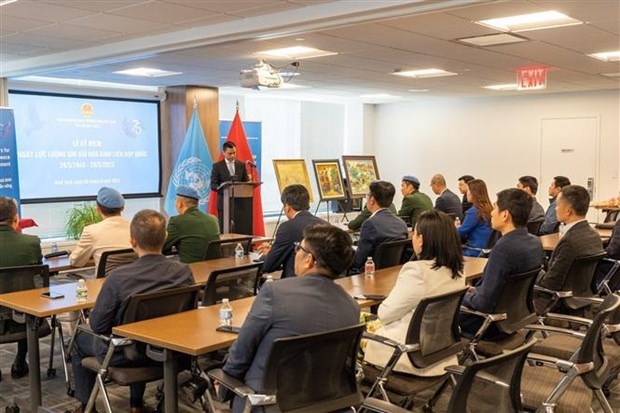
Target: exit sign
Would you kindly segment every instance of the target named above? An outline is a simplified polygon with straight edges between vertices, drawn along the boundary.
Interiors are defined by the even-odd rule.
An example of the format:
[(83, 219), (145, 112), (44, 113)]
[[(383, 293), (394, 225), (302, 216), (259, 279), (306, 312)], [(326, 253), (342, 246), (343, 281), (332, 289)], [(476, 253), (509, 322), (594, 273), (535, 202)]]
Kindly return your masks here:
[(517, 69), (517, 90), (532, 90), (545, 89), (547, 85), (547, 76), (548, 68), (544, 67), (539, 67), (535, 66), (533, 67), (522, 67)]

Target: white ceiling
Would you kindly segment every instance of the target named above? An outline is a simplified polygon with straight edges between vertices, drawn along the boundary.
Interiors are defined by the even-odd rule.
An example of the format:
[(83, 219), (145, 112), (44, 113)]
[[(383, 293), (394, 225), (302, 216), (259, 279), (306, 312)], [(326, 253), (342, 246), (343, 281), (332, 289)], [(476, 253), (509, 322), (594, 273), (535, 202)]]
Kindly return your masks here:
[[(300, 74), (289, 83), (307, 87), (303, 93), (350, 97), (372, 94), (388, 94), (409, 99), (421, 95), (409, 89), (429, 89), (425, 94), (447, 96), (506, 95), (526, 93), (575, 92), (608, 89), (620, 90), (620, 77), (610, 78), (600, 73), (620, 73), (620, 63), (599, 61), (585, 54), (620, 49), (620, 0), (416, 0), (223, 0), (20, 0), (0, 8), (0, 76), (11, 78), (28, 75), (59, 77), (157, 86), (180, 85), (204, 85), (233, 90), (239, 86), (239, 71), (257, 63), (255, 52), (278, 47), (301, 45), (334, 51), (339, 55), (301, 60)], [(454, 41), (458, 38), (497, 33), (498, 31), (473, 23), (477, 20), (536, 12), (555, 9), (585, 23), (581, 25), (523, 32), (528, 42), (482, 48), (467, 46)], [(483, 89), (484, 85), (515, 83), (517, 66), (543, 65), (549, 68), (547, 90), (532, 92), (500, 92)], [(433, 67), (459, 73), (455, 76), (414, 80), (391, 75), (395, 69), (409, 70)], [(184, 73), (176, 76), (150, 79), (117, 75), (114, 71), (145, 66)], [(283, 67), (290, 61), (270, 59), (269, 63), (276, 67)], [(285, 94), (285, 90), (259, 93)]]

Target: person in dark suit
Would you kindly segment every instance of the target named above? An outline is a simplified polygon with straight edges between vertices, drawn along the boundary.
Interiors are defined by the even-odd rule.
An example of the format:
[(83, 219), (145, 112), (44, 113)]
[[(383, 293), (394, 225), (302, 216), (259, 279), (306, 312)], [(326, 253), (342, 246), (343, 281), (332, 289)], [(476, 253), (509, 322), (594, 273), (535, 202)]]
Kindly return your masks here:
[(170, 218), (167, 228), (167, 237), (163, 249), (164, 254), (168, 254), (172, 252), (172, 247), (176, 247), (179, 254), (179, 260), (184, 263), (191, 263), (204, 260), (208, 245), (212, 241), (218, 241), (220, 238), (220, 232), (217, 219), (212, 215), (204, 213), (198, 209), (200, 195), (196, 189), (188, 186), (179, 186), (176, 190), (176, 208), (179, 213), (179, 215)]
[[(0, 267), (6, 267), (41, 264), (42, 260), (40, 241), (38, 237), (19, 233), (16, 229), (19, 221), (16, 202), (13, 198), (0, 196), (0, 246)], [(17, 352), (11, 368), (11, 375), (13, 379), (18, 379), (27, 375), (30, 370), (26, 361), (27, 351), (27, 340), (24, 339), (17, 342)], [(26, 324), (14, 322), (12, 319), (0, 319), (0, 334), (5, 334), (21, 332), (26, 330)]]
[(539, 230), (539, 235), (549, 234), (558, 232), (559, 226), (556, 215), (556, 199), (562, 188), (571, 184), (569, 178), (562, 176), (555, 176), (553, 179), (548, 189), (548, 194), (550, 198), (549, 202), (549, 206), (545, 213), (545, 219)]
[(380, 244), (385, 242), (406, 239), (408, 235), (408, 231), (407, 226), (404, 221), (390, 212), (388, 208), (392, 202), (395, 192), (395, 187), (390, 182), (384, 181), (375, 181), (370, 184), (366, 204), (372, 215), (362, 225), (358, 242), (358, 246), (355, 254), (351, 268), (351, 273), (359, 273), (363, 270), (364, 264), (368, 257), (374, 256), (376, 249)]
[[(193, 285), (195, 281), (189, 265), (168, 259), (161, 253), (166, 236), (166, 221), (164, 216), (158, 212), (146, 209), (135, 213), (130, 225), (130, 240), (132, 247), (139, 257), (135, 262), (113, 269), (105, 279), (89, 317), (88, 322), (93, 333), (110, 335), (113, 327), (122, 323), (129, 302), (134, 295), (149, 292)], [(108, 347), (92, 334), (76, 334), (75, 347), (71, 358), (75, 380), (75, 397), (81, 404), (75, 408), (74, 413), (83, 413), (96, 380), (96, 373), (82, 366), (82, 358), (96, 356), (102, 363)], [(142, 413), (147, 411), (143, 405), (145, 383), (130, 385), (130, 413)], [(125, 358), (122, 347), (112, 357), (111, 366), (128, 366), (132, 362)]]
[[(607, 253), (607, 258), (615, 260), (620, 260), (620, 220), (617, 220), (613, 228), (611, 235), (605, 250)], [(601, 283), (612, 268), (613, 264), (612, 262), (605, 260), (601, 260), (597, 268), (596, 277), (596, 281), (597, 287)], [(620, 289), (620, 280), (611, 278), (609, 286), (612, 291), (616, 291)]]
[(263, 272), (271, 272), (279, 270), (283, 267), (282, 278), (294, 277), (296, 275), (294, 265), (295, 254), (294, 253), (294, 243), (302, 240), (304, 228), (312, 224), (318, 224), (329, 225), (327, 222), (313, 215), (308, 211), (310, 207), (308, 190), (302, 185), (297, 184), (287, 186), (282, 192), (281, 197), (284, 213), (288, 220), (280, 225), (276, 231), (275, 240), (272, 245), (266, 245), (261, 248), (264, 257), (265, 257), (262, 268)]
[[(490, 254), (487, 264), (484, 269), (483, 276), (477, 286), (466, 293), (462, 304), (470, 309), (487, 313), (495, 312), (498, 297), (505, 284), (511, 282), (511, 276), (541, 268), (543, 255), (542, 245), (539, 238), (529, 233), (525, 227), (533, 201), (530, 195), (519, 189), (512, 188), (501, 191), (497, 194), (497, 200), (491, 213), (491, 223), (493, 229), (500, 232), (502, 236), (495, 245)], [(484, 318), (460, 312), (459, 320), (462, 335), (471, 339), (483, 323)], [(496, 340), (504, 337), (493, 324), (484, 335), (483, 340)]]
[[(263, 391), (264, 372), (273, 341), (278, 338), (326, 331), (359, 324), (359, 306), (343, 288), (333, 282), (350, 265), (353, 255), (352, 241), (349, 235), (334, 225), (309, 225), (304, 231), (302, 240), (296, 245), (294, 262), (296, 277), (264, 284), (255, 300), (235, 342), (230, 349), (228, 357), (223, 369), (228, 374), (241, 380), (258, 392)], [(233, 412), (237, 413), (243, 411), (244, 404), (242, 399), (236, 398), (233, 402)]]
[(223, 231), (223, 190), (217, 190), (222, 183), (230, 181), (243, 182), (249, 182), (249, 177), (246, 168), (245, 163), (236, 159), (237, 153), (236, 145), (233, 142), (227, 141), (223, 144), (222, 151), (223, 149), (224, 159), (213, 164), (211, 175), (211, 181), (210, 186), (212, 191), (217, 191), (218, 195), (217, 207), (218, 213), (218, 218), (220, 226), (220, 231)]
[(463, 213), (461, 201), (458, 196), (448, 189), (444, 176), (440, 174), (437, 174), (432, 177), (430, 185), (432, 190), (438, 197), (435, 202), (435, 209), (442, 211), (451, 216), (453, 219), (458, 218), (462, 221), (463, 217)]
[(468, 187), (469, 182), (475, 179), (472, 175), (464, 175), (458, 178), (458, 185), (459, 191), (462, 195), (462, 212), (464, 216), (466, 212), (472, 205), (472, 203), (468, 201), (467, 197)]
[(528, 223), (535, 222), (544, 221), (545, 215), (545, 211), (541, 204), (537, 201), (536, 196), (538, 188), (538, 181), (536, 177), (532, 176), (523, 176), (518, 179), (517, 188), (521, 189), (530, 195), (533, 199), (533, 205), (528, 218)]
[[(596, 254), (604, 252), (600, 235), (588, 224), (586, 217), (590, 200), (588, 192), (584, 187), (577, 185), (568, 185), (562, 189), (556, 200), (556, 213), (558, 221), (565, 225), (560, 230), (560, 239), (551, 256), (547, 272), (539, 277), (537, 284), (547, 289), (555, 291), (562, 291), (565, 285), (568, 271), (573, 262), (577, 258)], [(535, 304), (538, 310), (544, 309), (549, 298), (546, 294), (535, 294)], [(562, 308), (552, 310), (558, 312)]]

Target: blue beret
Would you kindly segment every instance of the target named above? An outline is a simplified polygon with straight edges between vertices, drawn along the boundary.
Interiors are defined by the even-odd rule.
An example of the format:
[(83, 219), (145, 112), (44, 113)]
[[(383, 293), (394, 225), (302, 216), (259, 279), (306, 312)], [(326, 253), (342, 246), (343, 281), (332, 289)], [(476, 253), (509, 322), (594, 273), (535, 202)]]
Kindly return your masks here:
[(176, 192), (177, 196), (181, 196), (194, 199), (196, 200), (200, 200), (200, 195), (198, 191), (194, 188), (189, 186), (178, 186), (176, 190)]
[(403, 175), (402, 181), (406, 181), (410, 182), (419, 186), (420, 184), (420, 182), (418, 178), (414, 176), (410, 175), (405, 175), (404, 177)]
[(121, 193), (116, 190), (112, 188), (106, 187), (102, 187), (98, 192), (97, 199), (97, 203), (104, 207), (112, 209), (121, 208), (125, 206), (125, 201)]

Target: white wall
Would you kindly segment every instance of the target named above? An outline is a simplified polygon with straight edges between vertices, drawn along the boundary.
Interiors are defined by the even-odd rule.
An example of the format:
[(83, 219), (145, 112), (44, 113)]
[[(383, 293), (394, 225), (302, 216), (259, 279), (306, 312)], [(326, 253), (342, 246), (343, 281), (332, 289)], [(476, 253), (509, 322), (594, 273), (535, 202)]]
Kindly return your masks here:
[[(425, 98), (413, 102), (377, 105), (374, 114), (374, 149), (382, 179), (391, 180), (397, 187), (397, 198), (395, 202), (399, 205), (402, 198), (398, 192), (402, 175), (413, 174), (422, 181), (421, 190), (435, 199), (429, 186), (432, 174), (443, 173), (451, 189), (456, 192), (457, 188), (456, 180), (460, 175), (468, 174), (486, 180), (491, 196), (503, 188), (516, 186), (518, 176), (525, 175), (540, 176), (540, 118), (545, 117), (558, 117), (582, 115), (597, 115), (600, 119), (600, 133), (599, 182), (597, 199), (606, 199), (618, 195), (620, 116), (620, 95), (618, 91), (603, 91), (599, 92), (538, 95), (511, 97), (457, 99), (453, 98)], [(538, 197), (543, 206), (547, 207), (546, 192), (549, 182), (541, 182)]]

